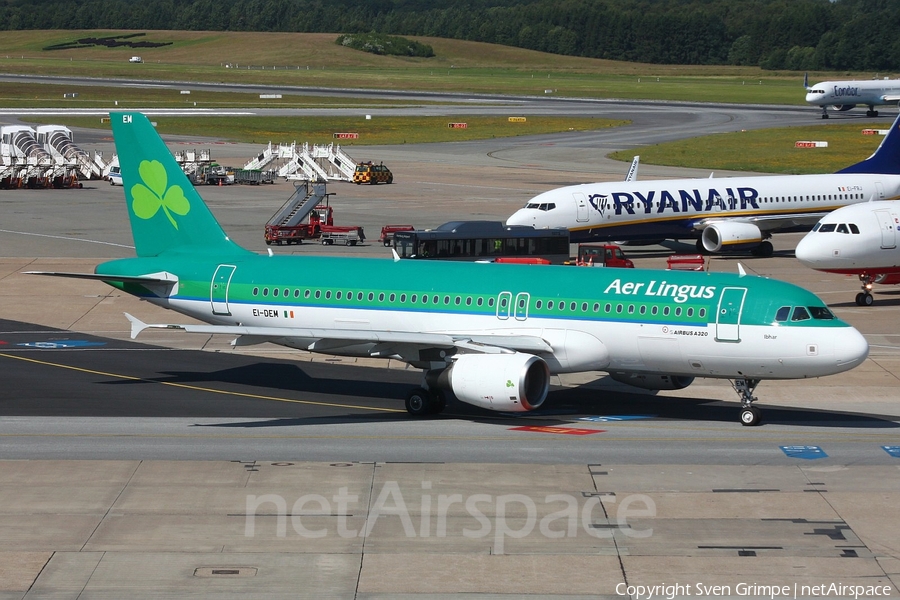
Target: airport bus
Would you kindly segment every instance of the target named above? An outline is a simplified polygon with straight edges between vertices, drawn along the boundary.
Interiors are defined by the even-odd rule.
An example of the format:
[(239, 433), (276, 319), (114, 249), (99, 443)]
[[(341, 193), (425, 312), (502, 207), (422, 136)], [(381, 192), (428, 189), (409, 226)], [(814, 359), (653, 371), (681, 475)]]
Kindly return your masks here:
[(469, 261), (506, 259), (511, 260), (543, 259), (553, 264), (561, 264), (569, 259), (569, 232), (566, 228), (544, 229), (535, 229), (529, 226), (506, 226), (500, 221), (457, 221), (446, 223), (432, 230), (397, 231), (394, 235), (393, 245), (400, 258), (418, 259), (465, 260)]

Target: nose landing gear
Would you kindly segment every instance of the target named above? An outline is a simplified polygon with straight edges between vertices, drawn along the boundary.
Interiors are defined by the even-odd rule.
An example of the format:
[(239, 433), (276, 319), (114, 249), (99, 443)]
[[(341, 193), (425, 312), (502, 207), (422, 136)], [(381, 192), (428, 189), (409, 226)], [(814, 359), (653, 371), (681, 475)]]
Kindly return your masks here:
[(865, 273), (859, 274), (859, 277), (863, 291), (857, 294), (855, 301), (858, 306), (872, 306), (874, 299), (871, 293), (872, 285), (875, 279), (875, 276)]
[(760, 424), (762, 415), (760, 410), (751, 404), (758, 399), (752, 395), (760, 380), (754, 379), (741, 378), (732, 381), (732, 386), (736, 393), (740, 396), (742, 408), (740, 418), (742, 425), (747, 426), (756, 426)]

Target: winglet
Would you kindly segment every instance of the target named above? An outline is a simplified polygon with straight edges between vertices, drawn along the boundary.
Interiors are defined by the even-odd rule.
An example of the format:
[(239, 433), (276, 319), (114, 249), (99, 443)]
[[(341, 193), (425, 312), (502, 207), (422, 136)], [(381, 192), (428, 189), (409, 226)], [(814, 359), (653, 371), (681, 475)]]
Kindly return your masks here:
[(131, 322), (131, 339), (135, 339), (141, 332), (149, 326), (149, 325), (143, 322), (132, 315), (126, 312), (125, 314), (126, 318)]
[(397, 262), (401, 260), (400, 257), (394, 248), (391, 248), (391, 250), (393, 257), (394, 262)]

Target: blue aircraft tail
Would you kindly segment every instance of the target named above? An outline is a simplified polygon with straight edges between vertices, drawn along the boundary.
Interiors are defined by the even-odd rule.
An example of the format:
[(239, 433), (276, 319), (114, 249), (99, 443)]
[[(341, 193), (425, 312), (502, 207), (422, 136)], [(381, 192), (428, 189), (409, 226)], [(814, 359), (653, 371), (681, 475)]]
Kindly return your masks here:
[(900, 115), (899, 115), (875, 152), (868, 158), (858, 163), (841, 170), (837, 173), (885, 174), (900, 174)]

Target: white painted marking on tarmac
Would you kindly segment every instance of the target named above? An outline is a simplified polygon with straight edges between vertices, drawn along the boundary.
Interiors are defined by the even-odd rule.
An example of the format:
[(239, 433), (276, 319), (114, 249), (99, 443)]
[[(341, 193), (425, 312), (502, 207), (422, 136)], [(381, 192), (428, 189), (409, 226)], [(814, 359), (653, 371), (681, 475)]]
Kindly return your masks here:
[(478, 185), (445, 183), (437, 182), (428, 182), (420, 181), (416, 184), (429, 185), (438, 185), (454, 187), (476, 188), (481, 189), (490, 189), (521, 192), (525, 193), (529, 191), (519, 188), (514, 188)]
[(8, 230), (0, 229), (0, 233), (6, 233), (30, 236), (57, 239), (72, 241), (85, 242), (118, 247), (130, 249), (134, 249), (134, 246), (96, 240), (44, 234)]

